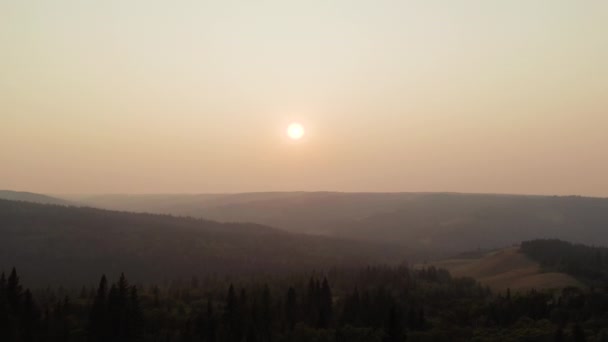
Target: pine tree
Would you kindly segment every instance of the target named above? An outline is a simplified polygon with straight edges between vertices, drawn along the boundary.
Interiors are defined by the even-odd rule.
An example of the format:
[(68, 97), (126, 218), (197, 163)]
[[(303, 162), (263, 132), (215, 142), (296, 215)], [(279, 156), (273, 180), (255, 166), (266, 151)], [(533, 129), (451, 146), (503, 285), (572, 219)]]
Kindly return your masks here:
[(305, 318), (309, 325), (313, 326), (317, 324), (318, 318), (318, 308), (317, 304), (318, 302), (316, 282), (312, 276), (309, 281), (305, 300), (304, 302)]
[(65, 296), (62, 300), (57, 301), (54, 312), (55, 317), (56, 329), (56, 334), (57, 340), (62, 341), (69, 341), (70, 336), (69, 315), (70, 309), (70, 304), (69, 297)]
[(297, 318), (297, 301), (296, 292), (293, 287), (289, 287), (287, 294), (285, 309), (285, 315), (287, 323), (287, 327), (290, 331), (294, 330)]
[(235, 322), (235, 336), (238, 341), (242, 341), (241, 340), (247, 331), (246, 328), (249, 323), (245, 321), (248, 316), (248, 296), (247, 292), (245, 288), (241, 288), (240, 294), (236, 304), (237, 310), (237, 318)]
[(105, 275), (102, 275), (92, 307), (90, 316), (89, 327), (89, 336), (92, 341), (103, 341), (108, 335), (108, 329), (107, 296), (107, 280)]
[(0, 276), (0, 335), (0, 339), (4, 339), (8, 340), (9, 328), (10, 328), (9, 323), (9, 318), (6, 289), (7, 285), (6, 277), (4, 271)]
[(112, 284), (108, 292), (107, 307), (108, 323), (109, 321), (108, 329), (108, 333), (112, 340), (119, 340), (122, 335), (122, 324), (123, 320), (121, 306), (121, 299), (116, 284)]
[(224, 311), (224, 324), (227, 329), (227, 334), (230, 342), (240, 341), (241, 337), (241, 328), (240, 324), (241, 320), (240, 315), (240, 309), (239, 305), (233, 285), (231, 284), (229, 288), (226, 300), (226, 305)]
[(392, 305), (389, 311), (389, 314), (386, 325), (384, 342), (403, 342), (405, 339), (405, 333), (403, 329), (402, 321), (400, 311), (395, 305)]
[(6, 295), (9, 312), (16, 314), (19, 312), (22, 296), (22, 288), (15, 268), (13, 268), (9, 277), (7, 281), (6, 290)]
[(320, 289), (319, 298), (319, 320), (318, 327), (322, 329), (326, 329), (329, 327), (332, 320), (333, 308), (332, 296), (331, 289), (326, 277), (324, 279)]
[(258, 296), (252, 296), (250, 308), (249, 312), (243, 312), (243, 316), (248, 318), (247, 323), (244, 327), (244, 331), (246, 331), (246, 336), (245, 340), (248, 342), (256, 342), (260, 334), (262, 321), (260, 313), (259, 303)]
[(24, 341), (34, 341), (39, 322), (39, 318), (40, 318), (38, 309), (35, 304), (30, 290), (27, 288), (24, 294), (22, 321), (21, 319), (23, 333), (22, 333)]
[(132, 286), (130, 289), (129, 298), (127, 320), (128, 318), (127, 333), (127, 337), (131, 340), (135, 339), (139, 335), (143, 321), (143, 313), (140, 304), (138, 295), (138, 291), (136, 286)]
[(269, 287), (266, 283), (262, 291), (261, 302), (259, 325), (260, 335), (261, 341), (270, 341), (272, 333), (271, 331), (272, 327), (272, 320), (271, 303), (272, 301)]
[(110, 335), (114, 341), (127, 341), (132, 339), (138, 329), (138, 321), (141, 317), (136, 289), (130, 287), (124, 273), (122, 273), (117, 283), (112, 285), (108, 294), (107, 305), (107, 311), (109, 316), (110, 328)]
[(121, 273), (119, 280), (116, 285), (117, 291), (118, 291), (117, 296), (118, 299), (122, 310), (126, 305), (127, 299), (129, 295), (129, 285), (124, 274), (125, 273)]

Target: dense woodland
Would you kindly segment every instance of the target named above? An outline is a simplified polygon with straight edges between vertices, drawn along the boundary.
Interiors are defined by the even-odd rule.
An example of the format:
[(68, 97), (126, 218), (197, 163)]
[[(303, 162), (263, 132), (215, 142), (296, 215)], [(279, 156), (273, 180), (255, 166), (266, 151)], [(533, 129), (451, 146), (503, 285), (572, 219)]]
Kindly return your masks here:
[(31, 285), (57, 284), (66, 285), (93, 284), (101, 273), (116, 274), (124, 272), (134, 281), (159, 281), (192, 275), (235, 274), (282, 273), (305, 269), (318, 269), (332, 265), (356, 265), (387, 262), (399, 262), (406, 259), (407, 251), (397, 246), (317, 236), (289, 233), (269, 227), (250, 223), (223, 223), (193, 218), (154, 214), (141, 214), (56, 205), (47, 205), (24, 202), (0, 200), (0, 268), (6, 269), (14, 266), (26, 275)]
[(470, 279), (453, 278), (445, 271), (433, 268), (413, 269), (404, 266), (396, 267), (379, 266), (356, 269), (336, 269), (326, 273), (296, 274), (286, 276), (242, 278), (209, 277), (165, 284), (130, 284), (122, 274), (114, 282), (103, 276), (96, 287), (76, 289), (54, 288), (26, 289), (15, 270), (2, 275), (0, 282), (0, 332), (3, 341), (224, 341), (230, 342), (271, 341), (346, 341), (350, 342), (443, 341), (608, 341), (608, 289), (581, 290), (569, 288), (554, 292), (503, 293), (494, 294)]
[(606, 286), (608, 283), (608, 248), (604, 247), (596, 247), (579, 244), (574, 244), (564, 241), (553, 239), (526, 241), (521, 244), (521, 250), (527, 255), (540, 263), (548, 271), (554, 271), (567, 273), (584, 281), (592, 286)]

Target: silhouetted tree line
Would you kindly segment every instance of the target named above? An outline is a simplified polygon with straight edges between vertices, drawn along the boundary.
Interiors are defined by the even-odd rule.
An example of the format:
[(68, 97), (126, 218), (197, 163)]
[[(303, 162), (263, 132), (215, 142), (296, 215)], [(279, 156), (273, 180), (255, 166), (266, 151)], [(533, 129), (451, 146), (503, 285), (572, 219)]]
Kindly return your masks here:
[(34, 333), (38, 327), (40, 314), (35, 304), (29, 289), (24, 290), (21, 285), (16, 270), (13, 268), (7, 279), (4, 272), (0, 275), (0, 328), (3, 333), (2, 335), (8, 340), (20, 340), (29, 341), (35, 338)]
[(135, 339), (139, 336), (143, 317), (139, 301), (137, 289), (134, 285), (130, 287), (123, 273), (116, 284), (112, 284), (108, 291), (107, 277), (102, 276), (100, 283), (91, 308), (90, 319), (88, 328), (90, 341), (130, 341)]
[(601, 286), (608, 281), (608, 248), (604, 247), (597, 247), (575, 244), (555, 239), (540, 239), (530, 241), (522, 242), (521, 249), (526, 255), (540, 263), (546, 270), (562, 272), (570, 274), (592, 285), (597, 285)]
[(358, 269), (335, 269), (323, 274), (295, 275), (284, 277), (260, 276), (248, 279), (206, 278), (160, 285), (131, 285), (123, 274), (113, 284), (103, 275), (97, 286), (75, 290), (59, 288), (49, 288), (32, 291), (23, 288), (16, 270), (0, 277), (0, 341), (185, 341), (215, 342), (332, 341), (339, 342), (468, 341), (524, 340), (533, 341), (605, 341), (608, 337), (608, 290), (567, 288), (560, 291), (492, 294), (489, 290), (470, 279), (452, 278), (448, 272), (431, 267), (419, 269), (380, 266)]

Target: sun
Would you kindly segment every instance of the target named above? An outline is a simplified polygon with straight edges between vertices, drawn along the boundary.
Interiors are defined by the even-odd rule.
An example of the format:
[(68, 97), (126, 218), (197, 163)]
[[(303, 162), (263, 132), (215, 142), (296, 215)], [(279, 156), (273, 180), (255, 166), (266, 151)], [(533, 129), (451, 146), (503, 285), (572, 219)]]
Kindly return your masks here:
[(300, 140), (305, 134), (305, 130), (303, 126), (299, 123), (295, 122), (289, 125), (287, 129), (287, 134), (290, 139), (295, 140)]

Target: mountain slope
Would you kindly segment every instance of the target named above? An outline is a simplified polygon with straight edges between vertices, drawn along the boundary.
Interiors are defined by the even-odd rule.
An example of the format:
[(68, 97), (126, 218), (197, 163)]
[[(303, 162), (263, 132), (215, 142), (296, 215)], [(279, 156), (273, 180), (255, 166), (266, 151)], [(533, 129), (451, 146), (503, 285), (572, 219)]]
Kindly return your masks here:
[(608, 244), (608, 199), (597, 198), (443, 193), (381, 193), (290, 192), (284, 193), (217, 194), (203, 195), (143, 195), (139, 196), (117, 195), (89, 197), (83, 201), (90, 205), (113, 209), (142, 211), (202, 217), (228, 222), (254, 222), (300, 233), (312, 233), (371, 241), (400, 243), (410, 250), (419, 250), (430, 255), (448, 255), (478, 248), (499, 248), (526, 240), (541, 238), (558, 238), (583, 243), (597, 243)]
[(407, 205), (398, 210), (371, 216), (365, 219), (350, 223), (335, 230), (337, 235), (376, 241), (400, 241), (410, 247), (424, 247), (428, 250), (441, 251), (445, 253), (457, 253), (465, 250), (498, 248), (528, 240), (543, 238), (557, 238), (587, 244), (608, 244), (608, 232), (605, 228), (608, 224), (608, 199), (575, 197), (560, 197), (497, 195), (430, 194), (412, 201)]
[(165, 215), (137, 214), (96, 209), (46, 205), (0, 200), (0, 268), (5, 270), (15, 266), (32, 281), (60, 283), (86, 281), (97, 278), (101, 273), (116, 274), (125, 271), (136, 281), (158, 280), (202, 274), (217, 273), (280, 272), (295, 269), (318, 269), (338, 265), (401, 260), (405, 256), (402, 248), (331, 238), (293, 234), (255, 224), (226, 224), (190, 218), (178, 218)]
[(376, 213), (394, 210), (418, 195), (406, 193), (349, 193), (327, 192), (268, 192), (266, 193), (217, 194), (204, 194), (190, 195), (186, 194), (152, 195), (101, 195), (76, 198), (81, 202), (99, 208), (140, 212), (163, 213), (207, 218), (227, 222), (253, 222), (276, 227), (290, 231), (302, 233), (328, 233), (335, 225), (365, 218)]
[(467, 277), (471, 277), (488, 286), (496, 291), (503, 291), (508, 288), (515, 291), (521, 290), (534, 289), (562, 288), (569, 286), (583, 287), (582, 283), (573, 277), (564, 273), (556, 272), (543, 272), (540, 264), (523, 254), (519, 247), (511, 247), (489, 253), (478, 258), (454, 259), (445, 260), (429, 263), (437, 267), (446, 269), (455, 276)]

